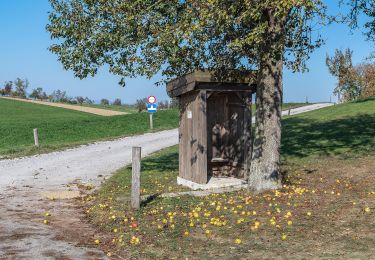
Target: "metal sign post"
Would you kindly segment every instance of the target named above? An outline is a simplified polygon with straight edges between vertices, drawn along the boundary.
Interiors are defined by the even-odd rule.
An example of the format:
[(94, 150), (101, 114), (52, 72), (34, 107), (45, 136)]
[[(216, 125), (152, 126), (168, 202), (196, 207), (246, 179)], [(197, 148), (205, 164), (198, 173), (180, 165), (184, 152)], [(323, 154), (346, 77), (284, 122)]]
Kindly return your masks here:
[[(150, 116), (150, 129), (153, 129), (153, 113), (156, 113), (157, 109), (157, 105), (153, 103), (149, 104), (147, 104), (148, 112), (150, 114), (149, 118)], [(152, 96), (148, 98), (149, 101), (156, 102), (156, 98)]]
[(153, 114), (151, 113), (149, 114), (150, 122), (150, 129), (153, 129)]

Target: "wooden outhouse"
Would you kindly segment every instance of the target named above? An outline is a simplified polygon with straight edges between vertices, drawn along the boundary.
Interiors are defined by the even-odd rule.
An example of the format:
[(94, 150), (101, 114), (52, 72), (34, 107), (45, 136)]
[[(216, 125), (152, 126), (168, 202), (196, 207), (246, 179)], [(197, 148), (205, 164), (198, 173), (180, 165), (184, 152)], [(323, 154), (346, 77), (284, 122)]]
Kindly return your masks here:
[(206, 184), (211, 177), (229, 177), (244, 178), (247, 154), (251, 153), (251, 108), (252, 96), (256, 88), (254, 72), (242, 73), (238, 72), (226, 80), (218, 80), (214, 73), (207, 71), (196, 71), (166, 83), (169, 96), (178, 98), (180, 110), (179, 145), (179, 178), (199, 184)]

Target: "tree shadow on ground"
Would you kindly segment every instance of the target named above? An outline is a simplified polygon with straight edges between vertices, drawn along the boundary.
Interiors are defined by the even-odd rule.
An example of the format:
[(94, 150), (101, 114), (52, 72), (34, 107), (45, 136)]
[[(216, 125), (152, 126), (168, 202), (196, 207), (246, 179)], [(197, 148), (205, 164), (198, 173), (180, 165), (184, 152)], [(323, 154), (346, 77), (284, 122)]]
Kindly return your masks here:
[(178, 151), (162, 154), (158, 156), (149, 157), (143, 160), (142, 163), (142, 171), (154, 171), (154, 170), (162, 172), (165, 171), (173, 171), (178, 170), (179, 164), (178, 162), (179, 158)]
[(294, 117), (283, 120), (282, 147), (282, 156), (305, 157), (311, 155), (327, 156), (332, 155), (339, 155), (348, 152), (352, 154), (363, 155), (374, 149), (375, 145), (375, 115), (367, 114), (362, 114), (351, 117), (343, 118), (324, 122), (317, 120), (298, 117)]

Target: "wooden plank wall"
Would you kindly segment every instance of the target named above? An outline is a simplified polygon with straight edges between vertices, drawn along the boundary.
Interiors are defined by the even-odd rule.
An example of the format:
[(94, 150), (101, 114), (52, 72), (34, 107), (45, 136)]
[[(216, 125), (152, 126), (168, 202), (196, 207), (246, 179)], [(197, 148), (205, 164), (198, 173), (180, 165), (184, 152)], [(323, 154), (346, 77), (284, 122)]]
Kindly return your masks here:
[[(179, 133), (180, 142), (179, 149), (179, 176), (182, 178), (193, 181), (197, 183), (207, 183), (207, 150), (206, 131), (203, 129), (206, 129), (206, 91), (197, 92), (195, 91), (181, 96), (180, 103), (180, 111), (181, 115)], [(188, 118), (188, 114), (191, 114), (192, 118)]]
[[(210, 176), (229, 176), (243, 178), (247, 176), (249, 162), (247, 161), (249, 152), (251, 155), (251, 100), (249, 93), (239, 92), (209, 93), (205, 90), (191, 92), (181, 96), (180, 101), (180, 107), (181, 113), (179, 135), (180, 140), (179, 153), (179, 177), (198, 183), (207, 183)], [(191, 114), (191, 118), (187, 117)]]

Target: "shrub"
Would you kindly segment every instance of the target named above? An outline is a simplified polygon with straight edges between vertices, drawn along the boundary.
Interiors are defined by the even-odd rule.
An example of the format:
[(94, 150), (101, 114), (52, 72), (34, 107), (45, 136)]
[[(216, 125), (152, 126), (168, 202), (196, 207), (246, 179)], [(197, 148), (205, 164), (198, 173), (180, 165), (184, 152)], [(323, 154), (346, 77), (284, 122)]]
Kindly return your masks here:
[(36, 88), (38, 89), (34, 89), (30, 95), (29, 96), (29, 97), (34, 99), (38, 99), (42, 100), (43, 93), (43, 89), (41, 88)]
[(3, 91), (4, 89), (4, 95), (11, 95), (12, 91), (13, 83), (12, 81), (9, 81), (5, 83), (4, 87)]
[(100, 103), (102, 104), (100, 105), (107, 106), (109, 105), (109, 100), (107, 99), (103, 99), (105, 98), (101, 99)]
[(168, 109), (169, 107), (169, 103), (166, 99), (166, 101), (162, 101), (158, 103), (158, 108), (161, 109)]
[(87, 104), (93, 104), (94, 102), (90, 99), (87, 97), (85, 97), (84, 103)]
[(136, 102), (135, 107), (137, 108), (138, 112), (140, 112), (144, 110), (147, 110), (147, 105), (146, 105), (148, 101), (147, 102), (147, 98), (142, 98), (144, 99), (137, 99)]
[(117, 98), (117, 100), (116, 98), (112, 104), (117, 106), (121, 106), (122, 104), (121, 99)]
[(54, 102), (61, 102), (66, 103), (69, 99), (66, 94), (66, 91), (56, 90), (57, 91), (52, 91), (54, 92), (50, 95), (49, 99)]
[(48, 98), (48, 94), (47, 96), (46, 92), (43, 92), (40, 98), (42, 99), (40, 100), (47, 100)]
[(85, 99), (85, 98), (81, 96), (77, 96), (76, 99), (77, 103), (81, 105), (84, 103)]
[(17, 78), (14, 83), (15, 87), (14, 96), (20, 97), (22, 98), (26, 98), (26, 89), (28, 88), (29, 84), (28, 80), (27, 79), (23, 80), (19, 78)]
[(172, 98), (170, 104), (170, 108), (179, 108), (179, 102), (177, 98)]

